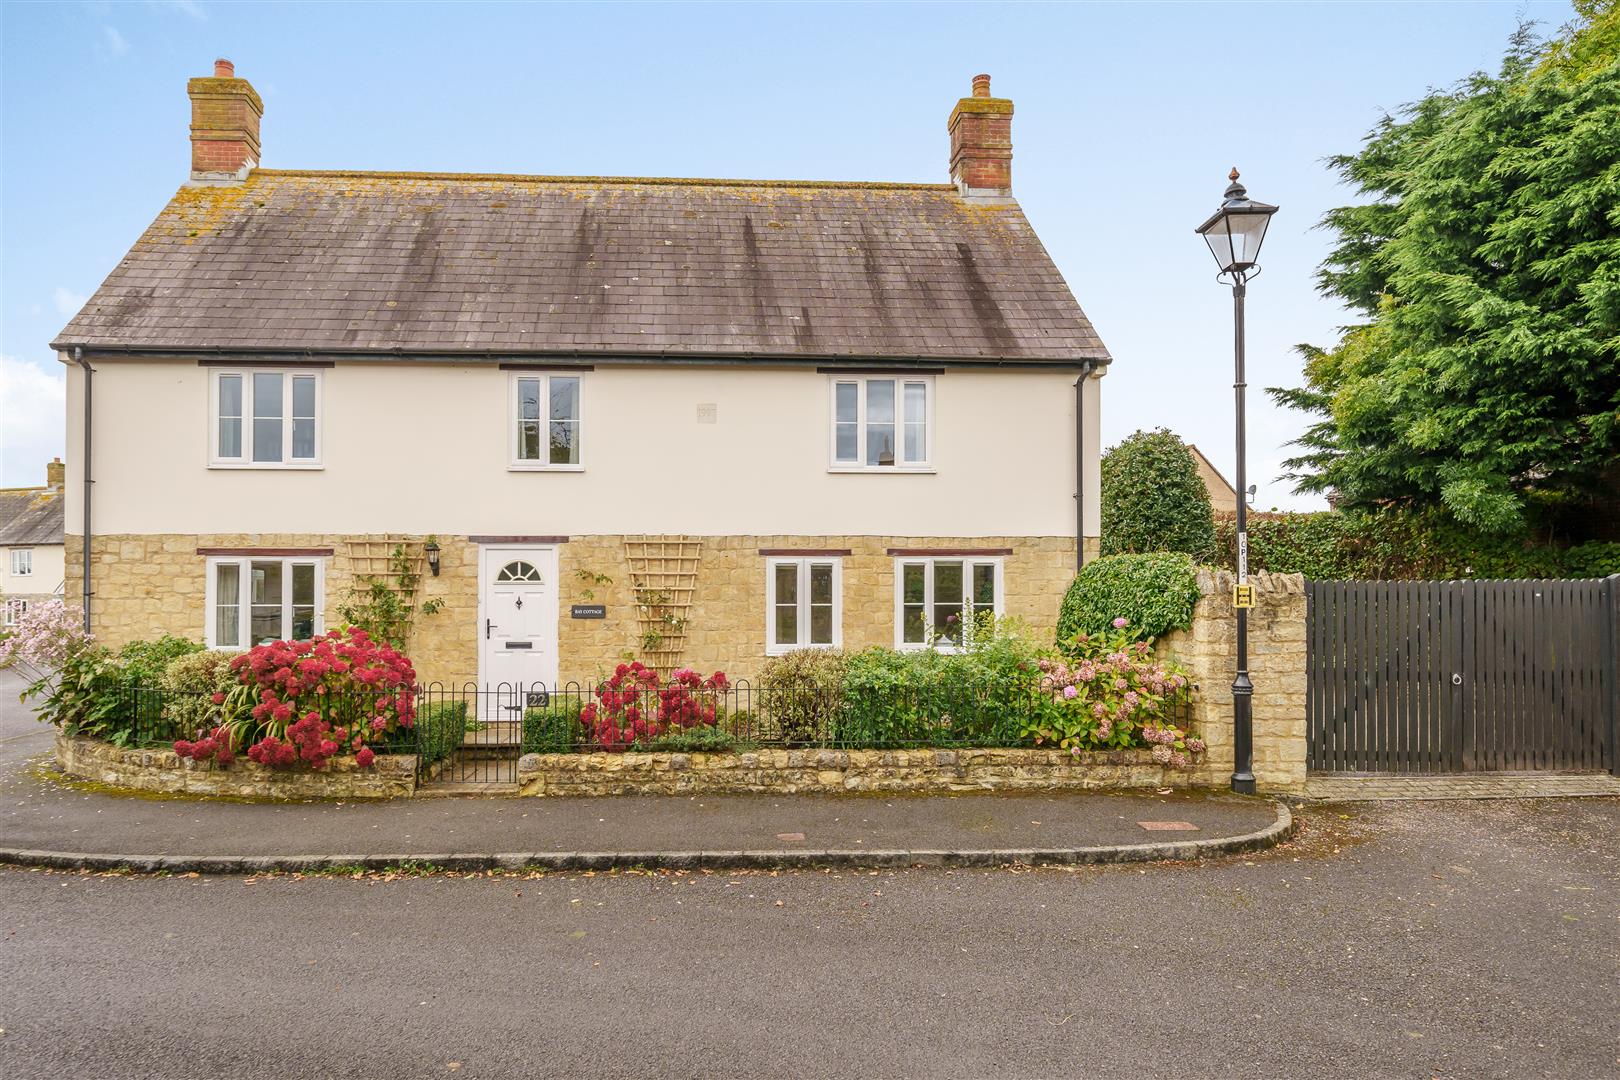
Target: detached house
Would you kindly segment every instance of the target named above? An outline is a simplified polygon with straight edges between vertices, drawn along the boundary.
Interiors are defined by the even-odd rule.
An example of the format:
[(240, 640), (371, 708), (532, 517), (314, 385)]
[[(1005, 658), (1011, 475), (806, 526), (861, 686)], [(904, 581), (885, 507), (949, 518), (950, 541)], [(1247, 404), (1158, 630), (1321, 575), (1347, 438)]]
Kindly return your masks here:
[(110, 644), (167, 631), (229, 649), (333, 627), (356, 584), (382, 580), (417, 608), (409, 648), (425, 679), (529, 683), (591, 678), (630, 652), (666, 667), (686, 663), (748, 676), (771, 654), (805, 646), (951, 647), (963, 611), (995, 610), (1050, 628), (1080, 552), (1097, 535), (1098, 380), (1110, 357), (1011, 194), (1011, 101), (992, 97), (987, 75), (949, 112), (949, 184), (867, 183), (299, 171), (260, 168), (260, 96), (222, 60), (211, 78), (192, 79), (191, 175), (53, 345), (68, 368), (67, 596), (85, 599), (94, 631)]

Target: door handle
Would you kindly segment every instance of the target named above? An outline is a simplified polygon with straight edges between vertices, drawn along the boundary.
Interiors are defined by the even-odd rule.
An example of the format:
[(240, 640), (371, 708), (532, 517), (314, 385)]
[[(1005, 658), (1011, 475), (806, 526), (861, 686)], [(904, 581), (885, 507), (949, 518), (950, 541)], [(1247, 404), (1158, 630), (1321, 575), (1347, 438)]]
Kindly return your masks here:
[(486, 618), (486, 640), (491, 639), (492, 621)]

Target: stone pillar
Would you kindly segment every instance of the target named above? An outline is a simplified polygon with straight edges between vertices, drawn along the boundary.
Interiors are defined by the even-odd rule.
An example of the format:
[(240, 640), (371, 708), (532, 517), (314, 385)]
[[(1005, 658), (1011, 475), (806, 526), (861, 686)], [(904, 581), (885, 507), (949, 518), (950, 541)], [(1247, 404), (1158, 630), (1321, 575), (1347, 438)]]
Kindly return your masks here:
[[(1251, 574), (1256, 604), (1249, 617), (1250, 674), (1253, 682), (1254, 770), (1259, 791), (1278, 793), (1302, 791), (1306, 773), (1306, 601), (1303, 575)], [(1159, 650), (1172, 654), (1191, 671), (1195, 687), (1189, 718), (1192, 731), (1205, 739), (1209, 749), (1198, 773), (1200, 783), (1215, 787), (1228, 785), (1233, 763), (1231, 685), (1236, 665), (1236, 619), (1232, 601), (1233, 573), (1203, 567), (1197, 576), (1201, 594), (1190, 630), (1173, 632), (1158, 641)]]

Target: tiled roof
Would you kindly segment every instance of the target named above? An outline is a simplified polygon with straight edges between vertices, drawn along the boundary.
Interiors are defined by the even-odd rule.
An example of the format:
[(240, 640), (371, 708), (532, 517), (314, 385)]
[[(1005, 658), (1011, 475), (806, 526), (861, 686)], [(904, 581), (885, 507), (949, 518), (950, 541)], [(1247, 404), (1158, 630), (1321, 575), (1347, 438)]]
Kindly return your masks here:
[(256, 171), (242, 184), (183, 187), (59, 337), (55, 347), (255, 351), (652, 355), (755, 358), (772, 356), (1046, 361), (1107, 360), (1107, 352), (1016, 203), (962, 197), (949, 185), (862, 184)]
[(64, 542), (64, 504), (60, 489), (38, 488), (21, 489), (0, 489), (0, 546), (48, 544), (60, 544)]

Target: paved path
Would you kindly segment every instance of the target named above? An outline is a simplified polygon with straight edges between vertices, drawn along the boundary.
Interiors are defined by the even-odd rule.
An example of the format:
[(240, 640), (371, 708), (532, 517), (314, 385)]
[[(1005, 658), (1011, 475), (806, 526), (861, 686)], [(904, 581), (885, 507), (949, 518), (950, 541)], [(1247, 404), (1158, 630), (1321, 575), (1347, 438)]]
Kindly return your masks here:
[(239, 803), (118, 796), (51, 779), (38, 761), (0, 770), (0, 848), (153, 856), (393, 856), (416, 858), (442, 854), (548, 853), (801, 852), (1050, 850), (1223, 838), (1254, 833), (1276, 823), (1277, 811), (1269, 801), (1214, 794), (1056, 794), (933, 796), (727, 796), (588, 798), (444, 798), (352, 803)]
[(1459, 775), (1426, 776), (1364, 776), (1314, 775), (1308, 778), (1306, 793), (1308, 798), (1333, 801), (1535, 798), (1591, 796), (1620, 796), (1620, 778), (1604, 773), (1474, 773)]
[(1620, 1068), (1620, 1023), (1613, 1005), (1620, 971), (1620, 800), (1557, 800), (1308, 806), (1295, 841), (1257, 856), (1211, 862), (1024, 871), (944, 870), (363, 878), (153, 878), (0, 869), (0, 1074), (11, 1080), (248, 1078), (795, 1077), (1347, 1077), (1612, 1077)]

